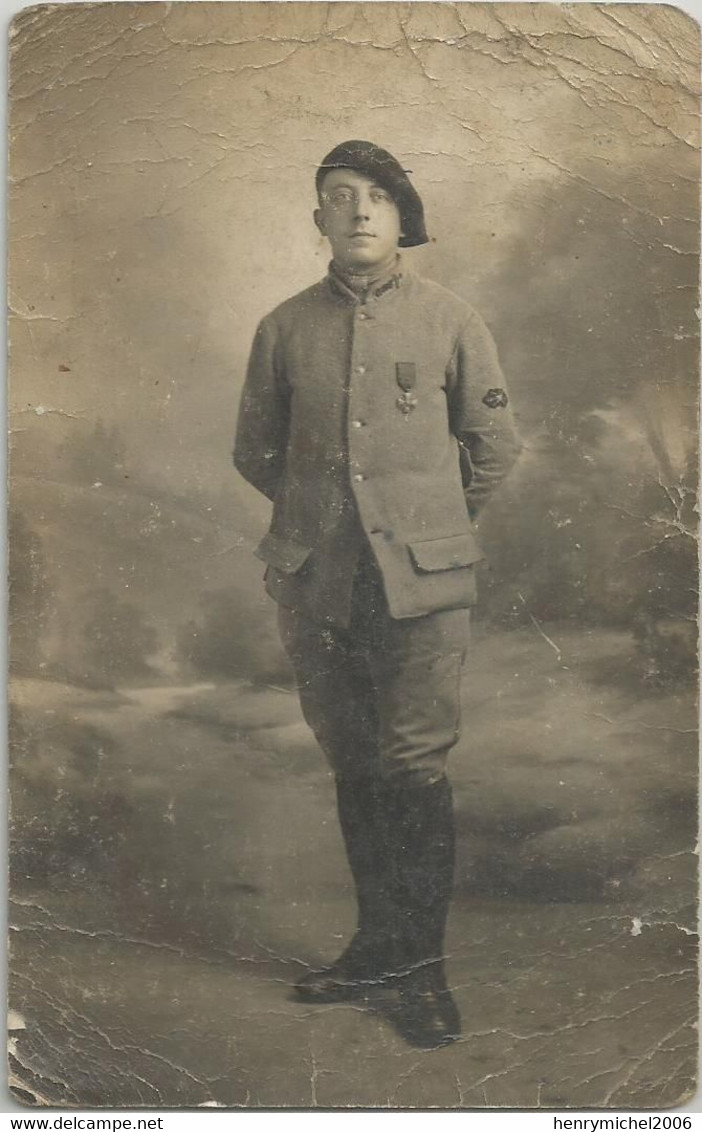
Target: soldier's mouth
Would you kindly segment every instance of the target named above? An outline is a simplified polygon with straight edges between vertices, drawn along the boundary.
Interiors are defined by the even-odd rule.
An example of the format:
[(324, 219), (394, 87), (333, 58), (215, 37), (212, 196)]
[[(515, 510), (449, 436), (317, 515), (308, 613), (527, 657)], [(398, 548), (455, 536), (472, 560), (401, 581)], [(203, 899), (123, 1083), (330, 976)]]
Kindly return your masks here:
[(374, 234), (369, 232), (363, 231), (352, 232), (350, 239), (369, 238), (376, 238)]

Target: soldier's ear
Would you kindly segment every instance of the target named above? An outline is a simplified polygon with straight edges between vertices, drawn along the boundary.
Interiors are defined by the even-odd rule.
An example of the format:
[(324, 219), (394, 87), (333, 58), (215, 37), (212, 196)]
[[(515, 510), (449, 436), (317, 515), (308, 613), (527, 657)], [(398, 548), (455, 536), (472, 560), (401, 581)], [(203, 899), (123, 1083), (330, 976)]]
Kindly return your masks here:
[(315, 209), (313, 215), (315, 224), (318, 229), (323, 236), (326, 236), (326, 232), (322, 212), (320, 209)]

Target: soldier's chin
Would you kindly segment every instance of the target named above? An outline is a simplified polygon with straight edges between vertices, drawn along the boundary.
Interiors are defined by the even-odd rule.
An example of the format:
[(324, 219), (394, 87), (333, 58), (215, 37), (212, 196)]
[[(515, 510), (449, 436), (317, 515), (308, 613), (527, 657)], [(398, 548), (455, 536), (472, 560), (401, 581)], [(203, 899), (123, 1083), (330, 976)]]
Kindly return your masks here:
[(377, 254), (379, 250), (375, 247), (368, 245), (351, 246), (346, 252), (345, 257), (345, 265), (350, 268), (357, 267), (371, 267), (383, 262), (385, 256)]

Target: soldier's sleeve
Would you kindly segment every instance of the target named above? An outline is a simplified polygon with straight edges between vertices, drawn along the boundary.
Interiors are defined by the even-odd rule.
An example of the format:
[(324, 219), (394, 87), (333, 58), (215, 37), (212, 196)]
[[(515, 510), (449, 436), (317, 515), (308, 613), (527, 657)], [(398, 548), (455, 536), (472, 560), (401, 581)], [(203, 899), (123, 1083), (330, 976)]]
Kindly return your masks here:
[(240, 403), (233, 457), (235, 466), (247, 481), (272, 500), (284, 470), (288, 437), (290, 396), (280, 362), (277, 330), (274, 321), (267, 316), (258, 326), (253, 343)]
[(461, 470), (469, 514), (473, 519), (510, 471), (518, 458), (522, 445), (515, 426), (510, 399), (492, 335), (477, 312), (471, 312), (458, 337), (448, 376), (450, 426), (459, 443)]

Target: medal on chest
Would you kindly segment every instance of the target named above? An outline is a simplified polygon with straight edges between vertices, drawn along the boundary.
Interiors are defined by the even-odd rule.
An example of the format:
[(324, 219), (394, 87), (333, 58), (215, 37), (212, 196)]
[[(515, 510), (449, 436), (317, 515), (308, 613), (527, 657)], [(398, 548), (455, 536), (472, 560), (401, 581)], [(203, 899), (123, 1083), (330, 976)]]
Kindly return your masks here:
[(414, 393), (416, 386), (416, 367), (414, 363), (398, 362), (396, 366), (396, 382), (402, 392), (396, 401), (396, 405), (407, 421), (410, 414), (417, 404), (417, 399)]

